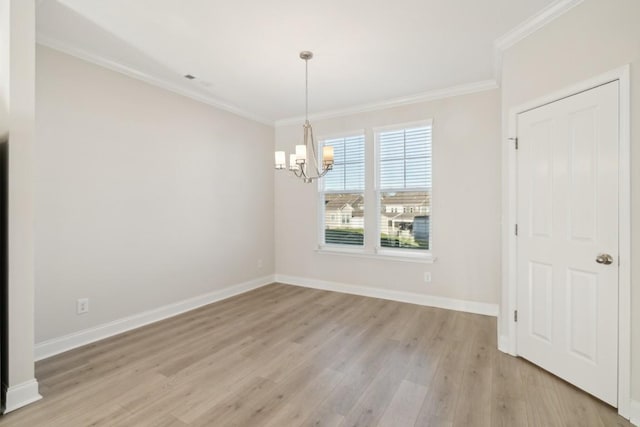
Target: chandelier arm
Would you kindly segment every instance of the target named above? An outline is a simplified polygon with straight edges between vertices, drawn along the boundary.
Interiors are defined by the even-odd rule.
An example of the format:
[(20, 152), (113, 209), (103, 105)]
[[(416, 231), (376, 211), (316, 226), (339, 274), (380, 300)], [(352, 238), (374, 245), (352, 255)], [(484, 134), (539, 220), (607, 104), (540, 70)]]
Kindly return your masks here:
[(297, 177), (304, 178), (308, 178), (306, 172), (305, 173), (306, 165), (307, 164), (304, 164), (300, 165), (300, 175)]
[(318, 159), (318, 155), (312, 126), (310, 125), (309, 124), (308, 129), (310, 136), (311, 144), (311, 149), (314, 162), (314, 166), (316, 173), (317, 176), (320, 177), (320, 170), (318, 167), (319, 164)]
[(319, 174), (319, 178), (324, 177), (331, 169), (332, 171), (332, 167), (333, 166), (329, 165), (327, 167), (323, 169), (322, 173)]

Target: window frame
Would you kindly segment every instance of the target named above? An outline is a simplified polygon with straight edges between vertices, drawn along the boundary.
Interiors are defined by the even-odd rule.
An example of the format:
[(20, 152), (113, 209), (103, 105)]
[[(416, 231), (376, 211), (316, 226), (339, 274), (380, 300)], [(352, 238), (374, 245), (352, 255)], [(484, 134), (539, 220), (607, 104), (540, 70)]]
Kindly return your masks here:
[[(434, 139), (433, 118), (428, 118), (423, 120), (380, 126), (370, 126), (363, 129), (341, 132), (323, 134), (317, 138), (319, 150), (326, 140), (359, 136), (364, 136), (364, 189), (350, 192), (363, 194), (365, 206), (363, 242), (362, 246), (334, 244), (325, 244), (325, 222), (324, 195), (330, 193), (348, 193), (348, 191), (324, 191), (324, 178), (317, 180), (317, 204), (316, 208), (317, 244), (315, 252), (324, 256), (350, 257), (382, 261), (403, 262), (421, 264), (431, 264), (438, 261), (432, 250), (433, 236), (432, 230), (433, 218), (433, 178)], [(431, 169), (431, 188), (426, 190), (430, 192), (430, 220), (429, 249), (409, 249), (380, 247), (380, 206), (379, 163), (378, 135), (381, 132), (406, 129), (430, 125), (432, 134), (431, 149), (432, 164)], [(405, 191), (419, 191), (413, 189)]]
[[(374, 250), (375, 254), (385, 256), (396, 257), (419, 258), (434, 261), (432, 244), (433, 240), (433, 190), (434, 186), (433, 177), (433, 119), (416, 121), (372, 128), (374, 143), (374, 157), (373, 161), (374, 177), (375, 217), (375, 246)], [(417, 128), (422, 127), (431, 127), (431, 135), (431, 187), (410, 188), (412, 189), (401, 188), (381, 189), (380, 178), (380, 134), (384, 132), (389, 132)], [(430, 195), (429, 206), (429, 238), (428, 249), (408, 249), (383, 247), (380, 242), (381, 230), (381, 194), (391, 192), (426, 192)]]

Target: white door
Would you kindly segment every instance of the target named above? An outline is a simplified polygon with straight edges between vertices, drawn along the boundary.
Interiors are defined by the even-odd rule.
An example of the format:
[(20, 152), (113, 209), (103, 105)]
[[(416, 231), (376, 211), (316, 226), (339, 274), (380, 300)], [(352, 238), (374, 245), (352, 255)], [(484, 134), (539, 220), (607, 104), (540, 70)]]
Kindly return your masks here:
[(517, 254), (517, 351), (519, 355), (612, 405), (617, 407), (618, 330), (618, 82), (616, 81), (537, 108), (518, 115)]

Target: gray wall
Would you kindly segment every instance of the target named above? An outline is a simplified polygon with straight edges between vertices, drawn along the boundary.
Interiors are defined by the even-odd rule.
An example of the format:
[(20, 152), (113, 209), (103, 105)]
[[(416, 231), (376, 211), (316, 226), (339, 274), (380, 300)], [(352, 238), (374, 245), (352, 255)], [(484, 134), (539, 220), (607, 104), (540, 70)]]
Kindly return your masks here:
[[(35, 197), (36, 209), (35, 238), (36, 343), (68, 334), (274, 273), (273, 238), (273, 128), (216, 109), (39, 45), (37, 52), (37, 83)], [(76, 298), (90, 298), (90, 313), (76, 316)]]
[[(402, 262), (387, 258), (360, 258), (319, 253), (314, 249), (318, 246), (317, 207), (317, 185), (304, 184), (289, 173), (276, 173), (276, 234), (277, 274), (361, 286), (383, 291), (395, 291), (498, 305), (500, 290), (500, 94), (496, 89), (477, 93), (313, 122), (316, 135), (338, 135), (364, 129), (366, 136), (366, 173), (373, 177), (373, 128), (433, 119), (433, 180), (432, 251), (437, 260), (433, 264)], [(276, 149), (291, 151), (303, 133), (299, 124), (276, 127)], [(365, 222), (375, 224), (375, 192), (370, 187), (365, 194)], [(424, 283), (424, 271), (432, 272), (432, 283)], [(369, 242), (369, 249), (373, 249), (375, 242)]]

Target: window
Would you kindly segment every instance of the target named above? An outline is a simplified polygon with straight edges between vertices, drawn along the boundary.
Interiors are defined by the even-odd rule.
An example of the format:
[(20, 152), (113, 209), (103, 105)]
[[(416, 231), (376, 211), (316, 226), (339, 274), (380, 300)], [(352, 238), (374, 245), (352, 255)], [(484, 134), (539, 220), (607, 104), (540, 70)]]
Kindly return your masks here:
[(319, 185), (321, 205), (323, 208), (321, 212), (323, 232), (323, 243), (329, 245), (347, 245), (364, 247), (364, 217), (365, 161), (365, 139), (363, 134), (354, 136), (328, 139), (321, 141), (321, 146), (332, 146), (334, 150), (334, 162), (333, 169), (321, 180)]
[(376, 131), (377, 165), (378, 184), (376, 191), (379, 204), (378, 214), (379, 234), (379, 248), (401, 248), (413, 250), (426, 250), (430, 249), (432, 175), (431, 170), (431, 123), (408, 127)]
[[(320, 139), (319, 150), (326, 146), (332, 146), (334, 151), (334, 167), (318, 183), (319, 199), (319, 235), (320, 249), (329, 253), (348, 253), (352, 255), (402, 257), (419, 261), (433, 262), (431, 239), (432, 164), (432, 128), (430, 120), (418, 123), (372, 130), (376, 143), (366, 147), (364, 132), (352, 135)], [(365, 174), (365, 168), (373, 168), (372, 173)]]

